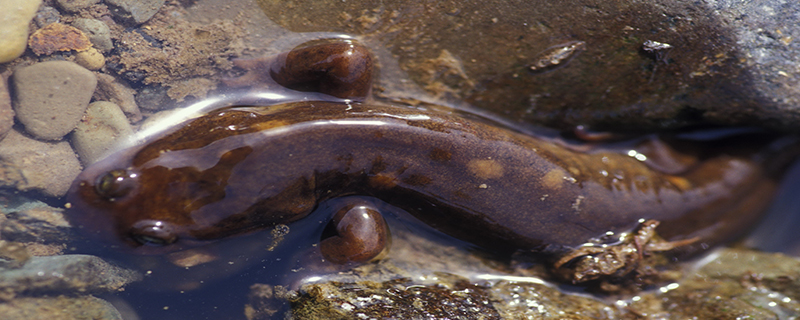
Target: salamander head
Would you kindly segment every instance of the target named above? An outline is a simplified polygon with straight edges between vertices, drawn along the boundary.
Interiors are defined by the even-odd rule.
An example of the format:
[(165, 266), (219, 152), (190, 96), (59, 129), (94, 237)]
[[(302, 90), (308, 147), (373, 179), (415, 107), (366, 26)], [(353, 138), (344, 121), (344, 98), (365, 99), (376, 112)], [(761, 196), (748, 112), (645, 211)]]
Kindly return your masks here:
[(208, 172), (193, 167), (131, 166), (129, 161), (124, 161), (124, 155), (116, 155), (92, 165), (78, 176), (67, 195), (68, 206), (67, 217), (75, 227), (79, 228), (91, 236), (107, 243), (111, 243), (140, 254), (159, 254), (182, 250), (207, 241), (196, 238), (191, 232), (206, 225), (195, 220), (194, 213), (203, 206), (217, 201), (225, 197), (224, 184), (209, 180)]

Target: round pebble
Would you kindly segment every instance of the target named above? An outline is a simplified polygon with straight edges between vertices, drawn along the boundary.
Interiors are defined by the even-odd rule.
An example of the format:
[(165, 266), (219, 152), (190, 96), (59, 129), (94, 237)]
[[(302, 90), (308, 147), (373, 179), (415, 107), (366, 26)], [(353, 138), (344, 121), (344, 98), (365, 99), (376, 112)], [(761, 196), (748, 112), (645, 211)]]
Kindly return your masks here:
[(24, 125), (27, 132), (40, 139), (55, 140), (59, 139), (74, 129), (86, 110), (95, 89), (97, 81), (95, 75), (90, 71), (72, 62), (64, 61), (49, 61), (36, 64), (16, 70), (13, 75), (13, 83), (16, 94), (15, 110), (17, 114), (17, 119)]
[(99, 0), (56, 0), (57, 4), (63, 9), (70, 12), (76, 12), (80, 10), (91, 6), (99, 2)]
[(33, 18), (42, 1), (40, 0), (3, 0), (2, 3), (3, 12), (0, 16), (0, 63), (8, 62), (18, 57), (25, 51), (28, 35), (28, 24)]
[(75, 149), (79, 155), (82, 163), (87, 166), (101, 159), (106, 155), (114, 150), (119, 143), (133, 134), (132, 128), (120, 107), (113, 103), (105, 101), (97, 101), (90, 104), (86, 111), (86, 115), (75, 129), (72, 135), (72, 142)]
[(110, 51), (114, 47), (111, 39), (110, 30), (107, 24), (99, 20), (81, 18), (75, 20), (72, 24), (72, 26), (82, 31), (89, 39), (95, 48), (104, 52)]
[(89, 48), (88, 50), (78, 52), (75, 56), (75, 62), (80, 65), (87, 69), (92, 70), (98, 70), (104, 66), (105, 62), (105, 57), (97, 49), (93, 48)]

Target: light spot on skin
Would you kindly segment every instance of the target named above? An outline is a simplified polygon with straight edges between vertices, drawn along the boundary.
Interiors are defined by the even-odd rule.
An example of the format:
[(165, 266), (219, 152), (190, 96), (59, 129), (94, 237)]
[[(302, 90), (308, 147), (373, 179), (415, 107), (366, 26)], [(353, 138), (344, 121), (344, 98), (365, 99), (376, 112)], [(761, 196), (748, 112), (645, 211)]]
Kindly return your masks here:
[(286, 121), (278, 120), (274, 120), (270, 121), (267, 121), (255, 123), (253, 126), (255, 129), (255, 131), (261, 131), (270, 129), (274, 128), (283, 127), (288, 125), (290, 124)]
[(483, 189), (487, 189), (488, 187), (488, 185), (486, 184), (482, 184), (478, 186), (478, 188)]
[(667, 180), (680, 190), (682, 191), (686, 191), (692, 189), (692, 185), (690, 181), (685, 178), (681, 177), (673, 176), (666, 175), (668, 176), (665, 176)]
[(480, 179), (494, 179), (502, 177), (504, 173), (504, 166), (497, 161), (489, 159), (485, 160), (474, 159), (467, 163), (468, 170), (475, 176)]
[(569, 167), (568, 169), (570, 173), (574, 176), (579, 176), (580, 174), (580, 170), (577, 168), (573, 167)]
[(554, 169), (547, 172), (541, 180), (542, 185), (546, 188), (552, 190), (557, 190), (561, 188), (563, 182), (567, 177), (566, 172), (560, 169)]
[(581, 208), (580, 208), (582, 201), (586, 198), (582, 195), (580, 195), (576, 197), (575, 200), (571, 206), (574, 211), (575, 209), (575, 212), (580, 212), (581, 210)]

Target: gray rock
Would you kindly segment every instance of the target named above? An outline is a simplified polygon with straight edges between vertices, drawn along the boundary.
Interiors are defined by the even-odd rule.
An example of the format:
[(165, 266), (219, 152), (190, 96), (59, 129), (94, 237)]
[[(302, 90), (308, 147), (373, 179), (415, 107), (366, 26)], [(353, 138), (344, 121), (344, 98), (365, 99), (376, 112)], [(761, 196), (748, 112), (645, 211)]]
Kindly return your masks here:
[(40, 190), (47, 195), (59, 197), (66, 193), (71, 183), (81, 170), (81, 165), (68, 142), (64, 141), (58, 142), (44, 142), (29, 138), (16, 130), (11, 130), (6, 137), (0, 143), (0, 185), (16, 188), (21, 191), (34, 190)]
[(800, 5), (797, 1), (773, 0), (738, 1), (732, 0), (706, 0), (707, 5), (722, 18), (723, 26), (731, 29), (736, 41), (736, 47), (740, 54), (742, 63), (748, 68), (751, 76), (751, 86), (766, 102), (761, 112), (771, 112), (770, 107), (780, 109), (771, 116), (784, 125), (796, 129), (800, 120), (800, 69), (796, 66), (800, 55)]
[(121, 320), (123, 319), (119, 312), (109, 302), (92, 296), (74, 297), (58, 296), (60, 297), (53, 297), (25, 298), (16, 299), (0, 304), (0, 312), (5, 320), (55, 319), (81, 319), (104, 320)]
[(41, 28), (51, 23), (60, 22), (60, 14), (58, 10), (53, 7), (49, 6), (42, 6), (36, 13), (35, 18), (34, 16), (34, 21), (39, 28)]
[(105, 0), (114, 14), (124, 19), (132, 20), (137, 24), (144, 23), (157, 13), (166, 0)]
[(94, 100), (103, 101), (109, 101), (118, 105), (123, 112), (124, 112), (131, 122), (137, 122), (142, 119), (142, 115), (137, 104), (134, 94), (136, 91), (126, 84), (117, 80), (116, 78), (110, 75), (97, 72), (98, 86), (93, 97)]
[(56, 0), (57, 4), (63, 9), (70, 12), (76, 12), (82, 9), (87, 8), (99, 2), (101, 0)]
[(97, 19), (78, 18), (71, 25), (82, 31), (90, 40), (95, 48), (101, 51), (106, 52), (114, 48), (111, 38), (110, 30), (107, 24)]
[(108, 263), (99, 257), (87, 255), (63, 255), (55, 256), (33, 257), (20, 268), (9, 268), (0, 266), (0, 299), (7, 300), (19, 296), (28, 296), (44, 294), (104, 293), (117, 291), (129, 283), (141, 280), (143, 275), (135, 271), (119, 267)]
[(72, 137), (72, 142), (83, 164), (87, 166), (101, 159), (111, 151), (118, 143), (133, 134), (133, 130), (127, 119), (119, 106), (113, 103), (105, 101), (97, 101), (90, 104), (86, 112), (86, 116), (78, 125), (73, 132)]
[(97, 80), (93, 73), (74, 63), (66, 61), (49, 61), (36, 64), (16, 70), (13, 75), (13, 82), (16, 93), (16, 105), (17, 118), (25, 127), (26, 131), (38, 138), (52, 140), (60, 139), (75, 127), (83, 115), (96, 87)]
[(2, 139), (8, 132), (14, 124), (14, 113), (8, 88), (6, 79), (0, 76), (0, 139)]

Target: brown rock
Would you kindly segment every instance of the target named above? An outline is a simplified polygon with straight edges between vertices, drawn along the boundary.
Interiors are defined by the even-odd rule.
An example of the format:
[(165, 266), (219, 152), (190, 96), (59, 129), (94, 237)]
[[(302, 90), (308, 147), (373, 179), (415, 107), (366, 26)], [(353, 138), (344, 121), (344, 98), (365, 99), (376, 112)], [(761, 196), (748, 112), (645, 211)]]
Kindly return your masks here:
[(16, 130), (11, 130), (6, 137), (0, 143), (0, 185), (13, 187), (23, 191), (35, 189), (40, 190), (48, 195), (59, 197), (65, 194), (74, 178), (80, 173), (81, 167), (79, 162), (68, 142), (44, 142), (29, 138)]
[(78, 52), (75, 56), (75, 62), (80, 65), (87, 69), (92, 70), (98, 70), (105, 65), (105, 58), (96, 48), (90, 48), (84, 51)]
[(13, 75), (13, 82), (16, 93), (16, 108), (17, 118), (25, 127), (26, 131), (38, 138), (52, 140), (59, 139), (71, 131), (82, 117), (95, 89), (97, 81), (94, 74), (74, 63), (65, 61), (47, 61), (16, 70)]
[(69, 50), (81, 51), (89, 49), (92, 45), (89, 39), (77, 28), (59, 23), (52, 23), (38, 30), (31, 35), (28, 41), (28, 44), (32, 51), (38, 55), (49, 55), (57, 51), (71, 51)]

